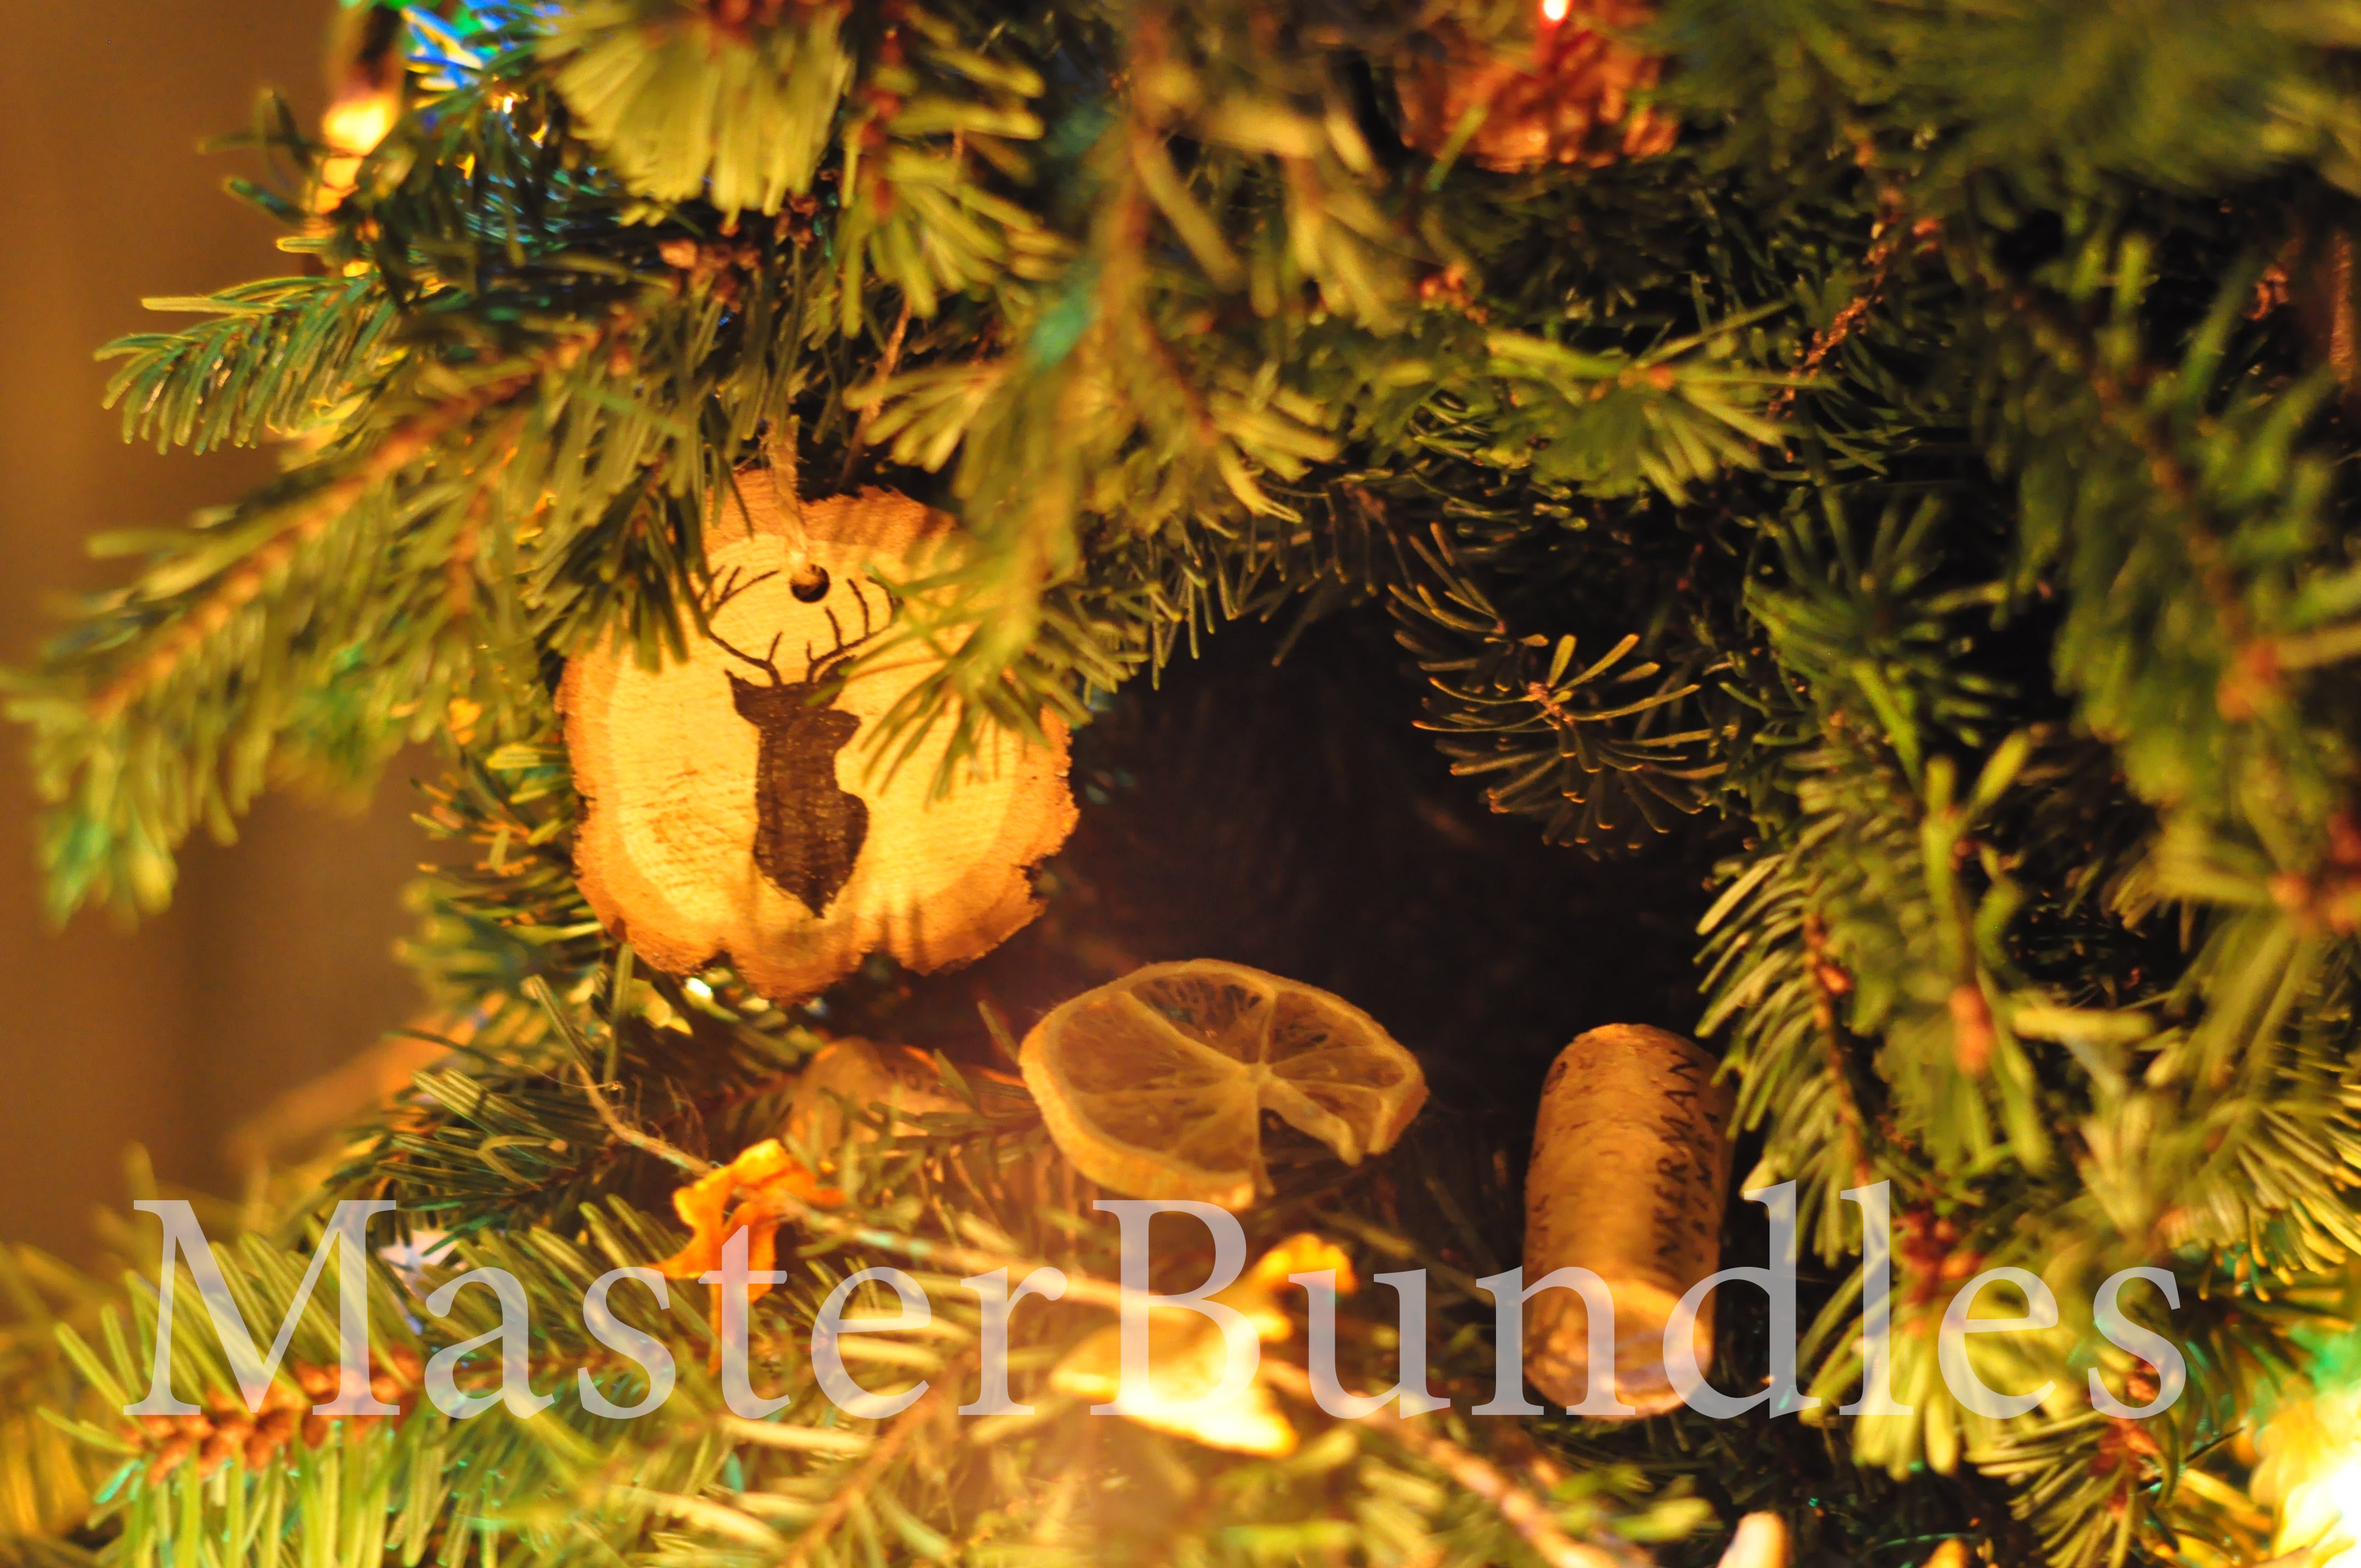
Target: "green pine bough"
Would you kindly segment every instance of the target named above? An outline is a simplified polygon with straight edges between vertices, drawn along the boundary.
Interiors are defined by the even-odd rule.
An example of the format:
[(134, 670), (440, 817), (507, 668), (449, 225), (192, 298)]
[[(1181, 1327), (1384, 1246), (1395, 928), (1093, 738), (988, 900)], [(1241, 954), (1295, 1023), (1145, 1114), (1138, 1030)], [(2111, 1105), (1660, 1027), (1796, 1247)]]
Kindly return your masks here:
[[(399, 116), (323, 214), (312, 194), (329, 151), (278, 111), (262, 123), (294, 182), (245, 193), (286, 219), (303, 273), (158, 305), (197, 320), (112, 346), (126, 436), (168, 445), (277, 444), (280, 477), (183, 529), (108, 541), (137, 564), (8, 688), (33, 740), (53, 911), (159, 909), (190, 832), (223, 835), (273, 780), (364, 784), (406, 743), (443, 749), (419, 819), (459, 851), (422, 886), (412, 959), (456, 1048), (327, 1160), (282, 1171), (268, 1204), (206, 1212), (228, 1289), (264, 1333), (282, 1320), (336, 1201), (388, 1199), (425, 1256), (375, 1262), (368, 1363), (393, 1414), (313, 1414), (339, 1365), (332, 1294), (297, 1314), (274, 1391), (252, 1410), (210, 1332), (174, 1336), (173, 1384), (199, 1414), (125, 1418), (148, 1376), (158, 1309), (152, 1225), (112, 1236), (130, 1272), (101, 1280), (25, 1251), (0, 1256), (0, 1559), (49, 1565), (1052, 1565), (1710, 1562), (1742, 1511), (1780, 1513), (1806, 1562), (1901, 1568), (1948, 1544), (1993, 1564), (2244, 1563), (2269, 1553), (2248, 1438), (2276, 1400), (2348, 1359), (2361, 1233), (2355, 927), (2361, 922), (2361, 549), (2348, 528), (2361, 139), (2361, 5), (1674, 0), (1621, 42), (1663, 59), (1653, 110), (1681, 126), (1671, 150), (1508, 173), (1403, 141), (1395, 78), (1440, 38), (1528, 49), (1544, 20), (1519, 4), (811, 5), (566, 0), (409, 12)], [(696, 1289), (635, 1320), (681, 1351), (673, 1398), (632, 1421), (594, 1413), (630, 1379), (579, 1313), (592, 1278), (677, 1252), (670, 1192), (774, 1132), (824, 1033), (870, 1027), (932, 1047), (977, 1020), (874, 970), (810, 1009), (770, 1004), (729, 972), (652, 973), (598, 927), (570, 875), (576, 800), (551, 695), (562, 660), (610, 635), (672, 660), (698, 634), (704, 522), (743, 467), (790, 446), (807, 494), (878, 483), (952, 511), (975, 547), (900, 641), (939, 660), (879, 746), (948, 726), (947, 773), (995, 733), (1060, 718), (1110, 751), (1187, 731), (1160, 688), (1253, 623), (1354, 652), (1329, 718), (1430, 730), (1466, 802), (1515, 817), (1535, 857), (1611, 853), (1656, 948), (1704, 975), (1691, 1022), (1728, 1063), (1751, 1186), (1795, 1182), (1806, 1287), (1801, 1418), (1471, 1417), (1496, 1373), (1482, 1274), (1515, 1263), (1516, 1179), (1538, 1070), (1480, 1042), (1391, 1159), (1295, 1180), (1246, 1217), (1257, 1247), (1312, 1228), (1375, 1270), (1426, 1269), (1439, 1416), (1349, 1423), (1276, 1390), (1301, 1442), (1279, 1459), (1222, 1452), (1048, 1392), (1060, 1355), (1110, 1320), (1111, 1230), (1039, 1171), (1054, 1159), (1027, 1101), (953, 1067), (964, 1106), (848, 1147), (840, 1206), (782, 1243), (789, 1281), (755, 1303), (752, 1354), (782, 1412), (754, 1422), (727, 1408)], [(2040, 1273), (2069, 1317), (2010, 1344), (2015, 1388), (2139, 1376), (2089, 1321), (2090, 1286), (2127, 1267), (2169, 1268), (2182, 1292), (2125, 1308), (2187, 1352), (2187, 1394), (2137, 1423), (2070, 1398), (2003, 1419), (1961, 1409), (1928, 1367), (1954, 1283), (1999, 1266)], [(934, 1325), (865, 1366), (947, 1390), (972, 1374), (983, 1323), (956, 1281), (989, 1257), (1100, 1284), (1017, 1314), (1012, 1374), (1033, 1413), (962, 1419), (946, 1397), (858, 1420), (819, 1395), (804, 1341), (838, 1281), (889, 1263), (940, 1288)], [(406, 1281), (483, 1265), (525, 1283), (541, 1412), (448, 1417), (413, 1393), (425, 1357), (498, 1324), (486, 1291), (423, 1318)], [(1861, 1224), (1842, 1191), (1892, 1188), (1895, 1416), (1836, 1414), (1861, 1385)], [(1434, 916), (1564, 954), (1603, 939), (1599, 921), (1488, 907)], [(1344, 1304), (1347, 1386), (1391, 1382), (1390, 1309), (1375, 1290)], [(1771, 1365), (1759, 1300), (1723, 1293), (1719, 1379), (1745, 1389)], [(1089, 874), (1051, 870), (1045, 947), (1087, 943)], [(1206, 828), (1212, 851), (1288, 804), (1241, 793)], [(1111, 766), (1086, 787), (1085, 820), (1158, 782)], [(461, 1361), (463, 1387), (498, 1383), (498, 1343)], [(1761, 1245), (1759, 1215), (1733, 1204), (1731, 1256)], [(1251, 705), (1262, 660), (1221, 689)]]

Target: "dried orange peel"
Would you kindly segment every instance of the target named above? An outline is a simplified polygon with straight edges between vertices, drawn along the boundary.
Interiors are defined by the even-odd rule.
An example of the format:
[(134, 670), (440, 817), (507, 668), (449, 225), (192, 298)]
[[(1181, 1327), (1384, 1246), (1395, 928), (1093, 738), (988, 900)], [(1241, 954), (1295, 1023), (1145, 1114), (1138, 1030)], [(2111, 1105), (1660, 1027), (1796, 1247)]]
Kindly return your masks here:
[[(775, 1260), (777, 1230), (808, 1205), (833, 1206), (843, 1201), (840, 1190), (823, 1185), (774, 1137), (763, 1140), (673, 1194), (675, 1212), (692, 1232), (690, 1242), (678, 1253), (654, 1266), (667, 1277), (691, 1279), (721, 1268), (723, 1245), (741, 1230), (749, 1231), (748, 1266), (751, 1275), (770, 1271)], [(768, 1285), (757, 1281), (748, 1287), (749, 1301), (766, 1292)]]
[(1417, 1060), (1367, 1014), (1328, 992), (1233, 962), (1196, 960), (1149, 966), (1053, 1009), (1029, 1032), (1019, 1052), (1023, 1076), (1059, 1148), (1082, 1174), (1115, 1191), (1140, 1198), (1202, 1201), (1241, 1211), (1269, 1189), (1262, 1151), (1261, 1113), (1268, 1111), (1326, 1146), (1349, 1165), (1391, 1147), (1424, 1102), (1426, 1086)]

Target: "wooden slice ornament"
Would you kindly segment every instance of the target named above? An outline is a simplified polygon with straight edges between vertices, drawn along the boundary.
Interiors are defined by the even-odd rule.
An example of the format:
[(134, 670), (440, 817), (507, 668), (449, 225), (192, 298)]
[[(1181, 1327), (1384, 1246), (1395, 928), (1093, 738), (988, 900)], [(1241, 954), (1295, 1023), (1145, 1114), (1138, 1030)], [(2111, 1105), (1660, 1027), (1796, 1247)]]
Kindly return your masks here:
[(629, 649), (610, 641), (570, 662), (559, 694), (575, 780), (586, 806), (576, 853), (577, 880), (601, 923), (645, 960), (675, 974), (725, 960), (763, 994), (787, 1003), (813, 996), (879, 951), (922, 973), (979, 958), (1039, 913), (1029, 872), (1062, 844), (1075, 823), (1066, 729), (1046, 717), (1047, 746), (994, 729), (944, 796), (932, 795), (951, 729), (940, 723), (891, 771), (863, 744), (890, 709), (934, 667), (935, 654), (913, 641), (864, 664), (908, 609), (887, 588), (955, 562), (961, 537), (950, 517), (888, 490), (799, 502), (790, 470), (749, 468), (708, 526), (709, 639), (695, 639), (687, 660), (645, 670)]

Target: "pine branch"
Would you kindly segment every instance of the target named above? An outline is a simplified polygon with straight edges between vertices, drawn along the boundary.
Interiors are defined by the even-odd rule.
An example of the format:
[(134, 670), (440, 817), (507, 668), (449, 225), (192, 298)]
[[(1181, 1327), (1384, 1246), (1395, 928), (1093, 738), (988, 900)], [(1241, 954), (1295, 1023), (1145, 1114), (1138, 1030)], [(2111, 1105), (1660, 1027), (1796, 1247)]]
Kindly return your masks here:
[(384, 367), (394, 315), (376, 276), (269, 280), (203, 298), (149, 300), (148, 309), (212, 313), (215, 319), (179, 333), (126, 335), (100, 351), (100, 357), (126, 359), (109, 378), (105, 405), (122, 404), (125, 439), (153, 438), (160, 450), (176, 444), (201, 452), (224, 444), (251, 445), (267, 436), (293, 433), (330, 415), (354, 390)]

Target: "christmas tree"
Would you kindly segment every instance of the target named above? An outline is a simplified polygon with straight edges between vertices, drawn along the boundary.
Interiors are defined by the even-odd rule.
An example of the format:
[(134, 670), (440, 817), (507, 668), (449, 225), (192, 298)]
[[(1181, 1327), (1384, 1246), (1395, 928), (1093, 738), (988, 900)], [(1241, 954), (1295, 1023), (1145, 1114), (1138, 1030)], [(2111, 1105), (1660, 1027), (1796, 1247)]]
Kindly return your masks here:
[[(108, 542), (137, 563), (10, 686), (51, 806), (41, 848), (56, 913), (166, 905), (178, 848), (281, 782), (366, 785), (405, 744), (440, 749), (418, 818), (439, 846), (412, 947), (434, 1058), (390, 1102), (236, 1204), (144, 1201), (104, 1277), (15, 1250), (0, 1370), (0, 1554), (32, 1564), (793, 1568), (1533, 1564), (2332, 1563), (2361, 1455), (2361, 1069), (2353, 1065), (2361, 883), (2361, 580), (2341, 462), (2361, 413), (2361, 3), (1559, 0), (996, 6), (979, 0), (489, 0), (344, 14), (346, 92), (320, 127), (267, 104), (255, 134), (278, 175), (236, 190), (284, 221), (289, 275), (159, 306), (190, 321), (111, 346), (126, 436), (170, 446), (271, 444), (279, 477), (184, 528)], [(1260, 1362), (1214, 1399), (1204, 1315), (1141, 1302), (1219, 1277)], [(1678, 1296), (1726, 1265), (1686, 1381), (1632, 1281)], [(1519, 1304), (1516, 1269), (1589, 1269), (1654, 1369), (1558, 1290)], [(1126, 1310), (1171, 1387), (1113, 1415)]]

